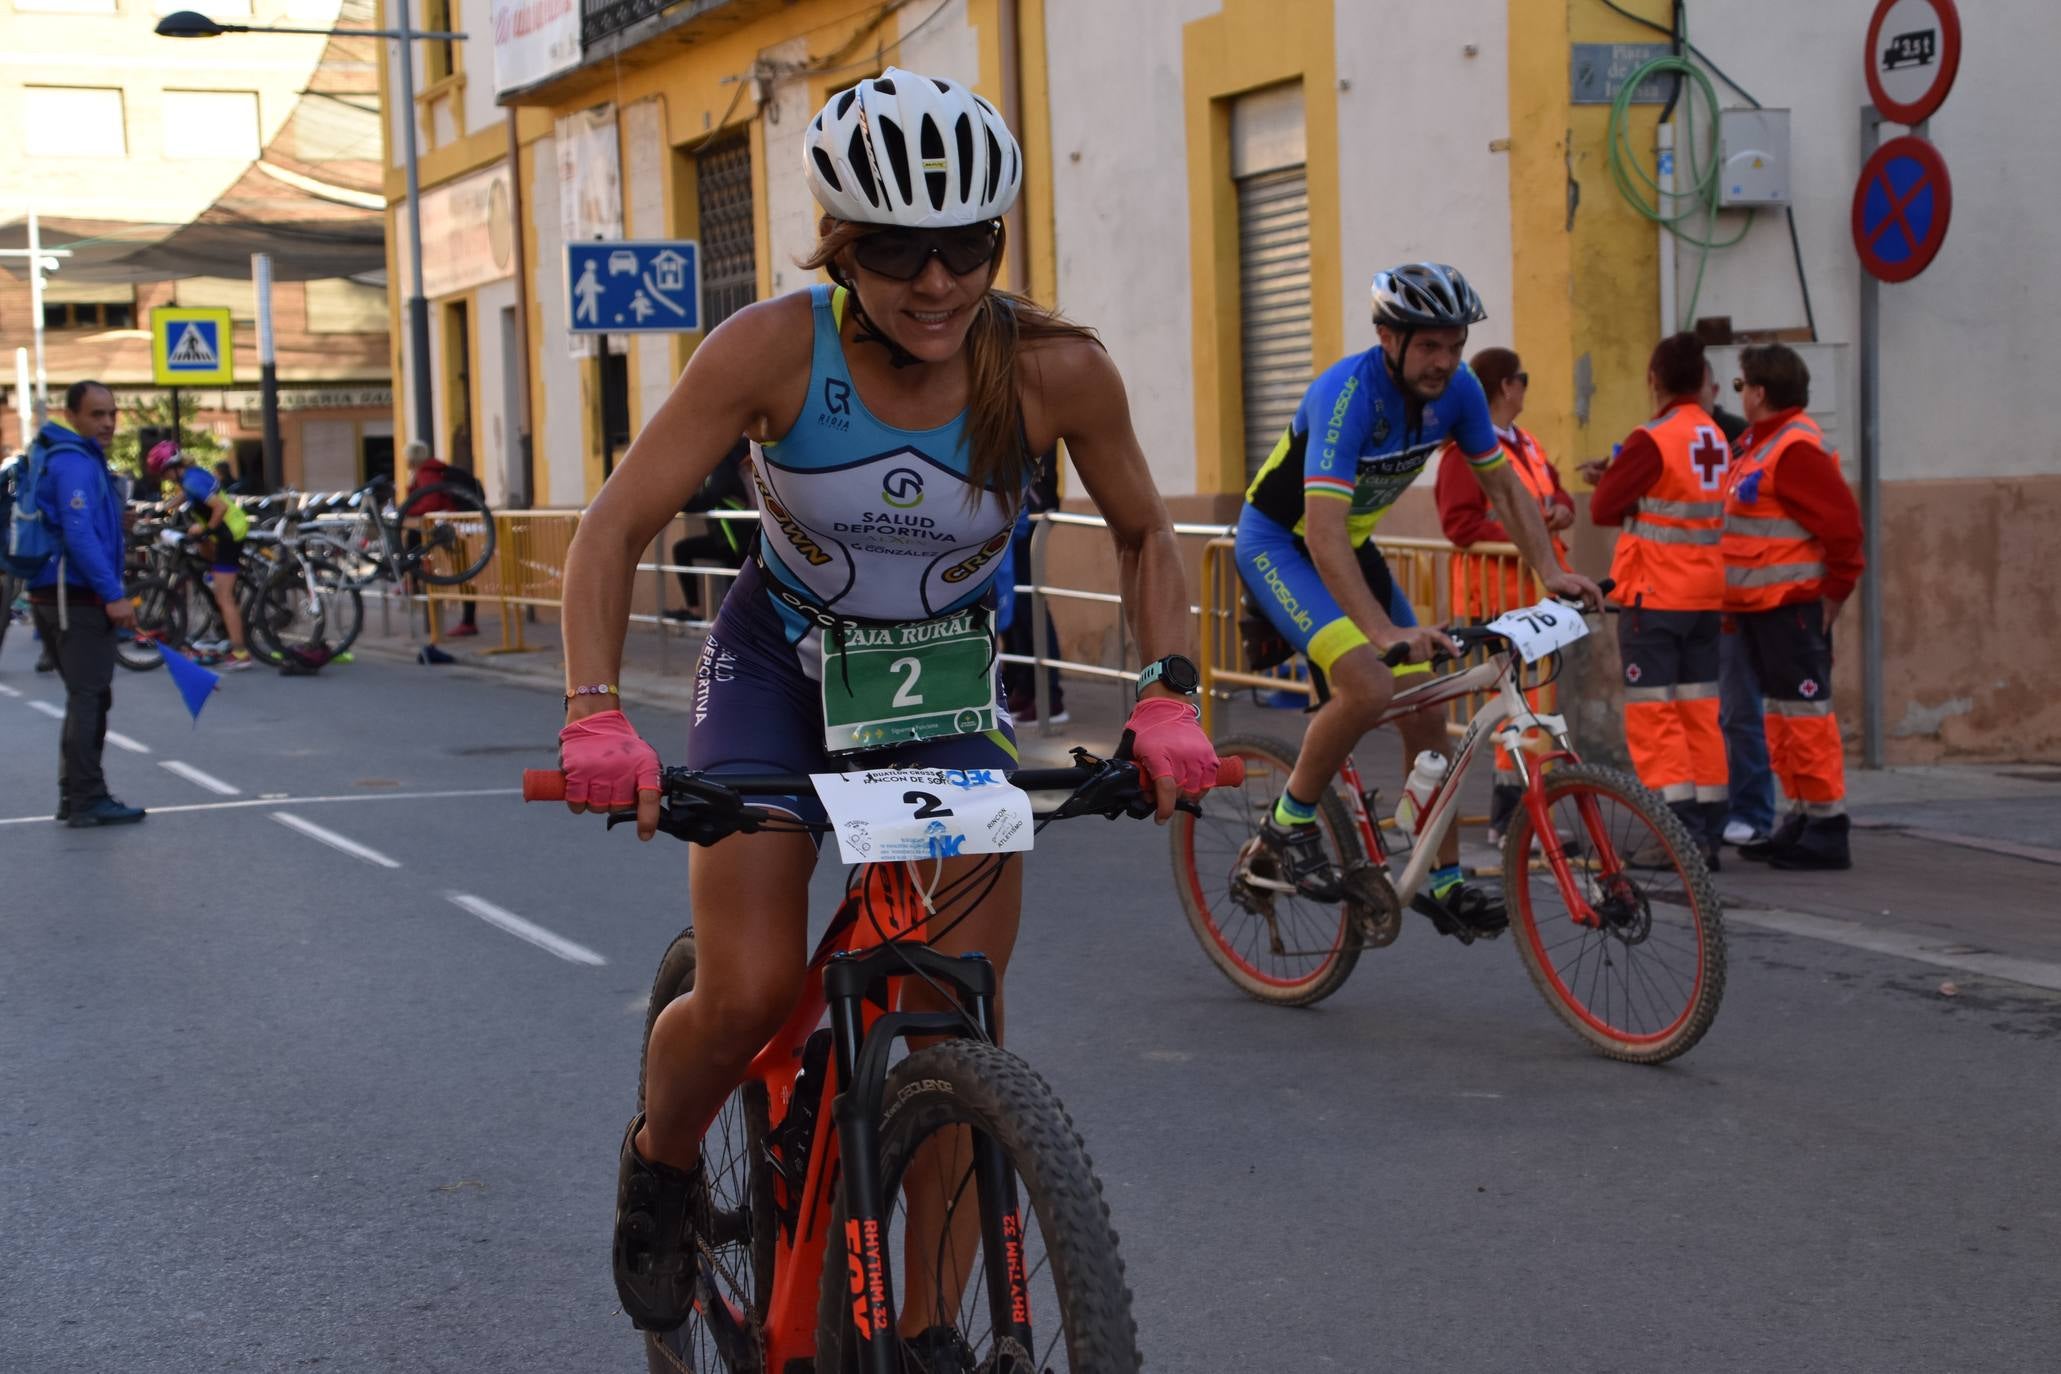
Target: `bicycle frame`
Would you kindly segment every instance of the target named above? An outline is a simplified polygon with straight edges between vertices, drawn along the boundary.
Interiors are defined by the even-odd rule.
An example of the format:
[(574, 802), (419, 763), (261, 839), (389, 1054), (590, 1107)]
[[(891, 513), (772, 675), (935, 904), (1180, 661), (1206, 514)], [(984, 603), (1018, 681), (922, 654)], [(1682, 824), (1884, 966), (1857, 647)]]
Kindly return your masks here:
[[(1469, 669), (1433, 679), (1395, 697), (1374, 728), (1394, 723), (1402, 716), (1495, 686), (1498, 691), (1471, 718), (1450, 768), (1416, 819), (1410, 858), (1400, 875), (1391, 875), (1400, 901), (1408, 903), (1425, 884), (1447, 832), (1457, 822), (1460, 791), (1487, 740), (1502, 746), (1517, 766), (1528, 812), (1548, 864), (1562, 890), (1575, 923), (1599, 928), (1603, 921), (1590, 904), (1588, 887), (1576, 880), (1564, 845), (1552, 823), (1544, 789), (1544, 765), (1555, 761), (1580, 762), (1567, 738), (1564, 718), (1535, 712), (1521, 690), (1510, 652), (1506, 650)], [(1388, 848), (1365, 802), (1369, 794), (1350, 755), (1339, 774), (1347, 789), (1351, 813), (1366, 852), (1387, 869)], [(1575, 799), (1605, 875), (1613, 878), (1622, 869), (1593, 798), (1583, 794)]]
[[(818, 1298), (835, 1186), (843, 1186), (851, 1326), (860, 1338), (862, 1374), (900, 1374), (902, 1365), (886, 1239), (892, 1199), (882, 1196), (878, 1149), (881, 1098), (893, 1041), (906, 1035), (967, 1035), (969, 1019), (990, 1040), (997, 1038), (995, 969), (982, 955), (947, 956), (927, 947), (927, 908), (906, 865), (867, 866), (812, 955), (802, 997), (779, 1032), (753, 1059), (746, 1078), (764, 1085), (768, 1103), (767, 1164), (771, 1171), (776, 1233), (773, 1287), (763, 1323), (764, 1370), (784, 1371), (792, 1360), (815, 1360)], [(986, 1253), (1007, 1258), (1001, 1280), (990, 1264), (989, 1303), (995, 1330), (1031, 1347), (1029, 1298), (1021, 1261), (1021, 1216), (1006, 1162), (990, 1139), (975, 1133), (973, 1158)], [(895, 1011), (911, 967), (957, 991), (963, 1013)], [(751, 1338), (746, 1313), (703, 1310), (713, 1342), (734, 1365), (733, 1349)]]

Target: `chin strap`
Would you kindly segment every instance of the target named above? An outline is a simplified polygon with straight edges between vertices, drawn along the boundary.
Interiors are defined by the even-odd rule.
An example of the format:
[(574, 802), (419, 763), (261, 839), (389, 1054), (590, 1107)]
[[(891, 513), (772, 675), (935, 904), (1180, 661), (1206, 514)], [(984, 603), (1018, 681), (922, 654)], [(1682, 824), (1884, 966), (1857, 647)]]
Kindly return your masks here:
[(915, 365), (922, 361), (876, 327), (864, 310), (856, 288), (833, 266), (830, 271), (833, 280), (847, 291), (848, 307), (855, 322), (855, 341), (877, 344), (887, 350), (892, 368), (900, 369)]

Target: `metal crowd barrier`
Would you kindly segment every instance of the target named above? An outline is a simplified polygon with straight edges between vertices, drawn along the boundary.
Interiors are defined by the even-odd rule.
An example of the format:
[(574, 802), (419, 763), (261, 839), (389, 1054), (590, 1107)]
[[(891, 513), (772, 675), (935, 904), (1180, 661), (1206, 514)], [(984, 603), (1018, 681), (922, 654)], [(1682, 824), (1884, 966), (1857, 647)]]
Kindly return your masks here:
[[(1052, 735), (1049, 671), (1112, 684), (1126, 713), (1136, 678), (1129, 627), (1117, 592), (1057, 584), (1050, 576), (1048, 546), (1055, 528), (1108, 528), (1100, 515), (1049, 512), (1032, 516), (1029, 580), (1016, 585), (1031, 627), (1032, 654), (1002, 653), (999, 660), (1032, 668), (1040, 734)], [(524, 630), (527, 608), (562, 609), (564, 563), (582, 512), (570, 509), (497, 512), (495, 555), (476, 578), (460, 586), (428, 587), (408, 600), (427, 602), (430, 641), (440, 640), (440, 604), (488, 600), (501, 606), (501, 644), (488, 653), (528, 651)], [(1486, 617), (1536, 601), (1543, 592), (1512, 544), (1476, 545), (1463, 553), (1441, 539), (1384, 538), (1380, 545), (1399, 584), (1428, 623), (1447, 623), (1458, 611)], [(1198, 620), (1203, 726), (1213, 732), (1218, 704), (1241, 690), (1314, 695), (1307, 678), (1255, 672), (1246, 661), (1238, 622), (1243, 609), (1243, 585), (1236, 568), (1232, 527), (1210, 523), (1175, 523), (1176, 536), (1202, 539), (1201, 603), (1189, 607)], [(738, 569), (715, 565), (681, 565), (666, 559), (675, 526), (670, 522), (637, 572), (652, 575), (652, 612), (633, 611), (630, 620), (662, 632), (661, 652), (674, 634), (708, 630), (711, 619), (680, 617), (669, 611), (673, 579), (680, 574), (704, 579), (703, 605), (713, 611), (713, 580), (735, 578)], [(1114, 615), (1117, 666), (1047, 656), (1042, 628), (1052, 600), (1110, 607)], [(1448, 727), (1458, 735), (1473, 714), (1473, 701), (1452, 702)], [(757, 511), (703, 512), (710, 521), (758, 521)], [(1538, 704), (1542, 710), (1556, 709), (1550, 684)], [(453, 512), (427, 517), (432, 521), (464, 520)]]

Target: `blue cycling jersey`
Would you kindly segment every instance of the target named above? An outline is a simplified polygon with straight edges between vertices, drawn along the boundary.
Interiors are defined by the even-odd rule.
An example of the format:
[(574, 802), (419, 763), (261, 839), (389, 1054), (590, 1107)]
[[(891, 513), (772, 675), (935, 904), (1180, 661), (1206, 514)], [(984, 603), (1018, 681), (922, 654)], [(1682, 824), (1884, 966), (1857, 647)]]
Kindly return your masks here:
[(1409, 400), (1396, 385), (1380, 347), (1341, 359), (1312, 382), (1287, 430), (1245, 492), (1247, 503), (1278, 525), (1301, 535), (1306, 501), (1315, 498), (1349, 500), (1348, 526), (1356, 546), (1370, 537), (1375, 526), (1448, 439), (1455, 441), (1478, 472), (1489, 470), (1506, 461), (1491, 423), (1483, 389), (1469, 368), (1461, 365), (1441, 395), (1428, 403)]

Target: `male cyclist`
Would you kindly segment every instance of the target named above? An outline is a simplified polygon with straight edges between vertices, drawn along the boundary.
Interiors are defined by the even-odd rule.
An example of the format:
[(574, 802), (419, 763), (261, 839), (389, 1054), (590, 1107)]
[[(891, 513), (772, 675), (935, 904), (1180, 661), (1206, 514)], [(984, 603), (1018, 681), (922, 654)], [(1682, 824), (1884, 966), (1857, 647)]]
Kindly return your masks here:
[[(1601, 603), (1595, 583), (1560, 568), (1536, 502), (1512, 471), (1498, 442), (1481, 385), (1461, 360), (1469, 327), (1487, 317), (1478, 295), (1457, 270), (1420, 261), (1375, 274), (1371, 288), (1378, 347), (1340, 360), (1312, 383), (1290, 426), (1247, 490), (1235, 544), (1241, 575), (1270, 621), (1329, 680), (1331, 695), (1308, 725), (1295, 768), (1260, 833), (1286, 879), (1313, 901), (1337, 901), (1344, 881), (1315, 824), (1318, 802), (1360, 738), (1374, 726), (1395, 692), (1394, 676), (1381, 659), (1393, 645), (1408, 645), (1411, 664), (1399, 672), (1425, 671), (1435, 651), (1458, 652), (1446, 635), (1421, 626), (1372, 539), (1374, 527), (1448, 438), (1457, 443), (1513, 541), (1551, 594)], [(1508, 924), (1499, 898), (1461, 881), (1456, 832), (1448, 832), (1429, 886), (1412, 904), (1447, 933), (1490, 933)], [(1406, 715), (1397, 723), (1405, 744), (1405, 767), (1422, 751), (1446, 752), (1444, 716), (1435, 709)]]

